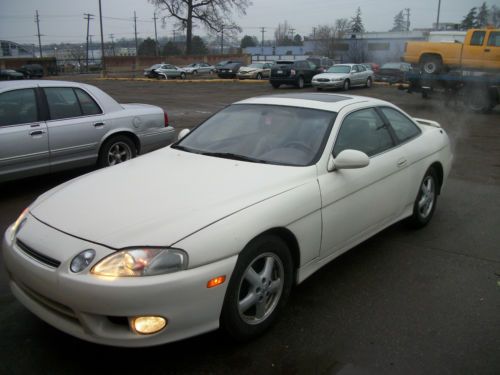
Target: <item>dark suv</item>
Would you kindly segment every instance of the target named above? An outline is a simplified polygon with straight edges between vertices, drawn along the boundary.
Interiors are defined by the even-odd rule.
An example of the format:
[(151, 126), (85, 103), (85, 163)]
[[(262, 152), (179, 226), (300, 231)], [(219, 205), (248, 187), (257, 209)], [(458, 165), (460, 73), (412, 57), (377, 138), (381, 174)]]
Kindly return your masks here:
[(217, 73), (219, 78), (236, 78), (238, 72), (240, 68), (240, 67), (244, 65), (244, 63), (240, 61), (230, 61), (230, 62), (217, 68)]
[(326, 72), (334, 63), (332, 59), (326, 57), (316, 56), (311, 56), (306, 59), (311, 62), (318, 68), (320, 72)]
[(272, 67), (270, 77), (270, 84), (275, 88), (279, 88), (283, 84), (294, 85), (299, 88), (303, 88), (306, 84), (310, 84), (313, 76), (319, 73), (318, 68), (312, 62), (305, 60), (298, 60), (294, 61), (277, 61)]
[(17, 69), (18, 72), (23, 74), (25, 78), (32, 78), (34, 77), (39, 78), (43, 77), (44, 73), (43, 68), (40, 64), (27, 64), (20, 67), (22, 68)]

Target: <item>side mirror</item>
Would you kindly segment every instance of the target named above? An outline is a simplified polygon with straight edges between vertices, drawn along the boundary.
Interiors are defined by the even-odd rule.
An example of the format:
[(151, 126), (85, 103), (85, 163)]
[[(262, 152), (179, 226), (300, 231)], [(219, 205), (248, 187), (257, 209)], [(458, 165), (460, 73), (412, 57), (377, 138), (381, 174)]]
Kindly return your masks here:
[(190, 131), (190, 129), (184, 128), (186, 129), (181, 130), (178, 135), (177, 140), (179, 141), (187, 135)]
[(330, 173), (335, 170), (344, 169), (355, 169), (362, 168), (368, 166), (370, 161), (368, 156), (364, 153), (358, 150), (346, 149), (339, 153), (339, 155), (335, 158), (331, 155), (330, 155), (327, 168)]

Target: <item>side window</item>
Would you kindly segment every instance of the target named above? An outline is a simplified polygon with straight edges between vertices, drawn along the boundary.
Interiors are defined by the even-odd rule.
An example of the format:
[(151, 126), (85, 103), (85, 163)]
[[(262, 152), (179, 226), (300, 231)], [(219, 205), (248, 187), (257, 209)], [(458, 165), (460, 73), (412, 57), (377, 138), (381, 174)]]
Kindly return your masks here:
[(470, 45), (478, 46), (482, 46), (484, 41), (485, 35), (485, 31), (475, 31), (472, 36), (471, 38)]
[(492, 31), (489, 36), (487, 45), (489, 46), (500, 47), (500, 32), (498, 32)]
[(365, 153), (369, 156), (373, 156), (394, 146), (394, 143), (387, 127), (377, 113), (372, 107), (354, 112), (345, 117), (342, 123), (333, 151), (334, 158), (342, 151), (346, 149), (352, 149), (361, 151)]
[(37, 107), (35, 93), (35, 89), (23, 89), (19, 90), (15, 90), (6, 92), (0, 94), (0, 127), (3, 126), (21, 124), (32, 123), (37, 121)]
[(80, 89), (76, 88), (75, 90), (83, 112), (83, 115), (91, 115), (100, 114), (103, 112), (100, 108), (90, 95), (84, 91)]
[(77, 117), (83, 115), (77, 98), (74, 91), (72, 87), (61, 87), (59, 88), (43, 88), (47, 98), (50, 115), (51, 120)]
[(356, 66), (358, 67), (359, 72), (363, 72), (367, 70), (366, 69), (364, 66), (361, 65)]
[(409, 119), (404, 115), (398, 111), (394, 109), (386, 107), (382, 107), (381, 110), (386, 117), (389, 121), (399, 141), (403, 142), (420, 134), (420, 129)]

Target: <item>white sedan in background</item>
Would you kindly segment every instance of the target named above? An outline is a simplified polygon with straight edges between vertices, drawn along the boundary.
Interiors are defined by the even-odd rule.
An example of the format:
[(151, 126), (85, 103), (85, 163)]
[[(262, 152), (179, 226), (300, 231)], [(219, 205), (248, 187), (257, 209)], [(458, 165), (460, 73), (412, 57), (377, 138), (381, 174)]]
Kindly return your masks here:
[(0, 182), (78, 167), (96, 164), (102, 167), (118, 164), (136, 156), (168, 145), (174, 138), (175, 131), (168, 123), (168, 114), (158, 107), (145, 104), (120, 104), (97, 87), (81, 83), (45, 80), (41, 81), (31, 80), (0, 83)]
[(351, 87), (356, 86), (364, 86), (370, 88), (373, 82), (373, 71), (367, 69), (363, 64), (336, 64), (328, 69), (326, 72), (314, 76), (312, 80), (312, 86), (320, 90), (324, 89), (341, 88), (346, 91)]
[(92, 342), (118, 346), (149, 346), (175, 341), (222, 327), (238, 340), (250, 339), (264, 332), (274, 323), (285, 306), (293, 285), (302, 282), (327, 263), (366, 239), (394, 223), (406, 218), (415, 227), (422, 227), (430, 221), (451, 166), (452, 158), (448, 136), (436, 122), (413, 118), (390, 103), (370, 98), (328, 94), (288, 94), (247, 99), (227, 107), (207, 120), (173, 145), (112, 168), (102, 169), (59, 186), (39, 196), (4, 233), (3, 254), (12, 293), (33, 313), (64, 332)]

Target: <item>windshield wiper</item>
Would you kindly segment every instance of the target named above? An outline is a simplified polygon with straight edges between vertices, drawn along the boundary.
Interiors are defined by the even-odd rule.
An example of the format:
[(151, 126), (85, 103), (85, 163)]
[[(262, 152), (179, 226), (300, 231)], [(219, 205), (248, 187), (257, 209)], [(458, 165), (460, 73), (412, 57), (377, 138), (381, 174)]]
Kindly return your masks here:
[(217, 157), (236, 160), (252, 162), (257, 163), (269, 163), (268, 161), (237, 154), (226, 152), (201, 152), (202, 155)]

